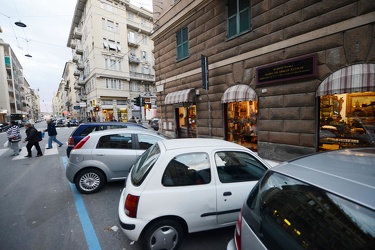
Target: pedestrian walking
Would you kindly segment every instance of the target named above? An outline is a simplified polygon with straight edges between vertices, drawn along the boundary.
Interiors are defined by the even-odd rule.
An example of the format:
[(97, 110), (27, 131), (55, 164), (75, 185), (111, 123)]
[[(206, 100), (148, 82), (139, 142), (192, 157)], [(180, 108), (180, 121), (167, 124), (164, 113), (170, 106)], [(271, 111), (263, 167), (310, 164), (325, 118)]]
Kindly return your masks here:
[(48, 132), (48, 137), (49, 135), (48, 142), (48, 147), (45, 149), (51, 149), (52, 147), (52, 142), (56, 142), (59, 146), (60, 148), (63, 144), (63, 143), (59, 141), (56, 137), (57, 135), (57, 131), (54, 122), (53, 123), (51, 119), (48, 119), (47, 122), (47, 129), (43, 131), (46, 132)]
[(24, 126), (26, 130), (26, 137), (23, 141), (24, 143), (27, 142), (26, 148), (28, 153), (25, 157), (32, 157), (32, 153), (31, 150), (34, 145), (37, 151), (37, 157), (43, 156), (39, 143), (40, 139), (41, 140), (38, 136), (38, 132), (34, 126), (29, 122), (26, 122)]
[(19, 155), (19, 151), (20, 153), (21, 149), (19, 149), (19, 142), (20, 142), (22, 137), (20, 133), (20, 130), (16, 121), (11, 121), (10, 123), (10, 127), (7, 131), (7, 137), (11, 145), (11, 149), (13, 149), (13, 153), (12, 156), (14, 156)]
[(134, 117), (133, 115), (130, 120), (129, 118), (129, 122), (133, 123), (137, 123), (137, 122)]

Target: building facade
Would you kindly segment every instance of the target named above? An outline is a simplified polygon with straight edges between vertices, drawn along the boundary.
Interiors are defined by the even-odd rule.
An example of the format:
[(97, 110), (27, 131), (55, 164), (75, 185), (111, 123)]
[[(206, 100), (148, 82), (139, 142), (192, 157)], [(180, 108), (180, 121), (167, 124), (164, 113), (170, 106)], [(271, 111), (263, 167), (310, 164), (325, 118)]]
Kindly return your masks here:
[[(76, 102), (73, 106), (80, 106), (79, 112), (83, 120), (109, 121), (113, 120), (126, 121), (133, 115), (144, 119), (151, 119), (156, 111), (155, 101), (156, 97), (154, 79), (153, 43), (149, 36), (152, 29), (152, 13), (148, 10), (131, 5), (127, 0), (104, 1), (86, 0), (78, 0), (73, 18), (67, 46), (72, 48), (74, 66), (74, 80), (69, 80), (77, 94)], [(142, 107), (134, 105), (134, 98), (140, 97), (146, 102)], [(70, 95), (75, 93), (71, 90)]]
[(170, 137), (213, 137), (235, 142), (257, 151), (261, 157), (282, 161), (318, 151), (375, 145), (375, 35), (375, 2), (370, 0), (324, 1), (314, 0), (310, 1), (286, 0), (279, 1), (257, 0), (220, 1), (216, 0), (154, 1), (154, 31), (152, 37), (155, 48), (155, 67), (158, 111), (162, 133)]
[(39, 118), (40, 110), (40, 103), (39, 96), (36, 90), (31, 89), (30, 86), (23, 75), (23, 68), (9, 44), (0, 39), (0, 116), (0, 123), (10, 122), (12, 120), (26, 120), (33, 119), (35, 120)]

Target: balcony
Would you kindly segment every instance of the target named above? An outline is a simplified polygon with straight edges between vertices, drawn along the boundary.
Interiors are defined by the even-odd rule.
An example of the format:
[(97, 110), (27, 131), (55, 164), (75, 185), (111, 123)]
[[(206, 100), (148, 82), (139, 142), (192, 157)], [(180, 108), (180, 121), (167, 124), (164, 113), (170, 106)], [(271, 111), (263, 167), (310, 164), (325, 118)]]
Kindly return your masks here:
[(85, 68), (83, 63), (78, 63), (77, 65), (77, 69), (80, 70), (84, 70), (84, 68)]
[(153, 82), (155, 77), (155, 76), (150, 74), (146, 74), (134, 72), (130, 72), (130, 78), (140, 80), (146, 81), (150, 81)]
[(81, 72), (77, 70), (75, 70), (73, 74), (75, 76), (80, 76)]
[(83, 50), (82, 46), (80, 46), (78, 45), (75, 51), (77, 55), (83, 55)]
[(87, 96), (85, 95), (79, 95), (80, 100), (83, 101), (87, 101)]
[(140, 62), (139, 58), (138, 58), (134, 56), (129, 56), (129, 63), (139, 64)]
[(133, 39), (129, 39), (128, 41), (128, 45), (131, 47), (135, 47), (135, 48), (139, 47), (139, 44)]
[(82, 37), (82, 32), (81, 28), (76, 27), (74, 30), (74, 38), (79, 39), (83, 38)]
[(76, 90), (80, 90), (82, 87), (78, 85), (77, 81), (74, 85), (74, 89)]
[(76, 41), (72, 40), (70, 46), (72, 49), (75, 49), (77, 44)]
[(78, 83), (79, 86), (85, 86), (85, 81), (83, 80), (79, 80)]
[(77, 63), (79, 61), (80, 57), (81, 56), (73, 56), (73, 62)]
[(127, 27), (133, 30), (147, 34), (149, 34), (153, 28), (151, 25), (146, 25), (148, 24), (132, 21), (134, 20), (127, 19)]

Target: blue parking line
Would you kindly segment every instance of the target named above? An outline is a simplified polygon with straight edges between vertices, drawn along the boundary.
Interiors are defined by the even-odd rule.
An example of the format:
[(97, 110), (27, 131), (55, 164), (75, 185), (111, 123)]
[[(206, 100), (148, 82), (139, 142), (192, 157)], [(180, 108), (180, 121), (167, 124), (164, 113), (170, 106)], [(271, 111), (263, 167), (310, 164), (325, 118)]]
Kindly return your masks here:
[[(74, 184), (70, 183), (69, 183), (71, 189), (73, 193), (75, 204), (80, 220), (84, 233), (88, 247), (89, 250), (101, 250), (101, 247), (90, 219), (89, 217), (86, 209), (81, 195), (76, 188)], [(61, 157), (63, 162), (64, 167), (66, 168), (68, 161), (67, 157)]]

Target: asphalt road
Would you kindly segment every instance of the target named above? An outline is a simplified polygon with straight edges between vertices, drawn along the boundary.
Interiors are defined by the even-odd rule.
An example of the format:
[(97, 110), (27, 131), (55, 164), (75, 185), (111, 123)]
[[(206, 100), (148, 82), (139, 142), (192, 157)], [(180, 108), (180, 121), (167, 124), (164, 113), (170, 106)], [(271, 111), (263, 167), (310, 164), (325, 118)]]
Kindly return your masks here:
[[(45, 156), (36, 158), (35, 148), (32, 158), (25, 158), (26, 152), (25, 144), (21, 143), (23, 149), (19, 156), (11, 157), (12, 149), (2, 148), (6, 138), (5, 132), (0, 134), (0, 249), (24, 249), (66, 249), (73, 250), (77, 249), (140, 250), (140, 245), (129, 241), (119, 228), (117, 212), (119, 199), (123, 186), (123, 182), (108, 183), (100, 192), (90, 195), (81, 195), (67, 180), (65, 176), (65, 166), (68, 160), (65, 153), (67, 140), (74, 127), (68, 128), (58, 128), (58, 134), (57, 138), (66, 144), (59, 149), (55, 143), (53, 149), (45, 150), (48, 137), (47, 135), (40, 144)], [(226, 249), (227, 242), (233, 237), (234, 227), (191, 234), (186, 237), (180, 249), (185, 250), (190, 249), (199, 250), (213, 249), (217, 250)], [(44, 121), (35, 125), (38, 130), (47, 128)], [(24, 137), (24, 128), (21, 128), (21, 132)]]

